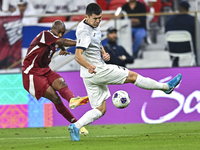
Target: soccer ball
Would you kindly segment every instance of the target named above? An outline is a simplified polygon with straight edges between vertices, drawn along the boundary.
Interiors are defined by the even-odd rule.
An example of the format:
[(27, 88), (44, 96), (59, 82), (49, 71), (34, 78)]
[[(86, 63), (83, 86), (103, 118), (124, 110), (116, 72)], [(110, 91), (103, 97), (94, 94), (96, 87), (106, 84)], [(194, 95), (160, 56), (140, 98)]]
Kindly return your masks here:
[(120, 109), (125, 108), (129, 105), (130, 101), (130, 97), (128, 93), (126, 91), (120, 90), (118, 91), (117, 91), (113, 94), (112, 99), (112, 101), (115, 107), (120, 108)]

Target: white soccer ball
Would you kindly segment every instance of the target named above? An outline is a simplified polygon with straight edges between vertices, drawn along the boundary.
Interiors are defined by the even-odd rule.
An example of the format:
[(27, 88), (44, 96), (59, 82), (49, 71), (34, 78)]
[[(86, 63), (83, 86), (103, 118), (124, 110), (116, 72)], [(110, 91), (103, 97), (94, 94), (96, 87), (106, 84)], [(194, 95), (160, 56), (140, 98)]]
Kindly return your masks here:
[(120, 108), (120, 109), (125, 108), (129, 105), (130, 101), (130, 97), (128, 93), (126, 91), (120, 90), (118, 91), (117, 91), (113, 94), (112, 99), (112, 101), (115, 107)]

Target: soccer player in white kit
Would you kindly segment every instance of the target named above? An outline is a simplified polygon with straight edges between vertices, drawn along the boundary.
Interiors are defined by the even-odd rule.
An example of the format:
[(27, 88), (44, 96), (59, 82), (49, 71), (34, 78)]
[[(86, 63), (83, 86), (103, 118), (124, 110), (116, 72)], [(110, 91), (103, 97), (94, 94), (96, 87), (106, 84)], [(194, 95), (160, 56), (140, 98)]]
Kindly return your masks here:
[[(85, 19), (80, 22), (77, 28), (76, 32), (77, 40), (75, 56), (76, 61), (81, 65), (80, 74), (83, 79), (87, 92), (92, 109), (88, 111), (76, 122), (69, 125), (68, 127), (72, 141), (80, 141), (79, 134), (79, 129), (82, 127), (91, 123), (104, 115), (106, 111), (106, 99), (110, 96), (110, 92), (107, 85), (112, 84), (117, 84), (132, 83), (137, 86), (144, 89), (153, 90), (163, 90), (166, 94), (170, 94), (173, 90), (179, 83), (183, 75), (179, 74), (174, 78), (166, 83), (160, 83), (152, 79), (144, 77), (140, 75), (135, 72), (131, 71), (126, 68), (115, 65), (107, 64), (102, 60), (101, 55), (106, 62), (110, 59), (110, 54), (106, 53), (101, 43), (101, 32), (99, 26), (102, 16), (102, 11), (99, 5), (95, 3), (90, 3), (86, 9), (86, 15)], [(72, 104), (70, 108), (74, 109), (77, 106)], [(73, 104), (73, 100), (69, 102)]]

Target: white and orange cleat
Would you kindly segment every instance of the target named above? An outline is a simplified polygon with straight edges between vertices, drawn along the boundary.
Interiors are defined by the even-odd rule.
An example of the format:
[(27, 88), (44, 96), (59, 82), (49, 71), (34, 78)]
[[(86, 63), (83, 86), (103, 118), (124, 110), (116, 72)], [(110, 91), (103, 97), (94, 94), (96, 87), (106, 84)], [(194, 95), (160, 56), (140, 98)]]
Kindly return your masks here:
[(79, 96), (75, 98), (71, 98), (69, 103), (69, 107), (72, 109), (74, 109), (78, 106), (87, 104), (89, 101), (89, 100), (88, 96), (83, 97), (79, 97)]
[(85, 135), (89, 134), (88, 130), (84, 127), (82, 127), (81, 129), (80, 127), (79, 134)]

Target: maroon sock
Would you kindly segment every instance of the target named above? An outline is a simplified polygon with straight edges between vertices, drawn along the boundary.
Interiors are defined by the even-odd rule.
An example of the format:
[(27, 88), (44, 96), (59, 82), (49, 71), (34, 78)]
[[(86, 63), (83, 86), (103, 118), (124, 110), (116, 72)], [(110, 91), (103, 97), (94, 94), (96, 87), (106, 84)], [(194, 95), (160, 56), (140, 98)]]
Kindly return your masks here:
[(75, 97), (74, 96), (71, 90), (67, 87), (63, 87), (63, 88), (59, 90), (59, 94), (65, 99), (69, 102), (71, 98)]
[(70, 123), (73, 123), (77, 121), (76, 119), (72, 114), (65, 106), (62, 102), (58, 104), (55, 104), (55, 106), (58, 112), (64, 116)]

